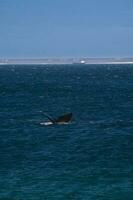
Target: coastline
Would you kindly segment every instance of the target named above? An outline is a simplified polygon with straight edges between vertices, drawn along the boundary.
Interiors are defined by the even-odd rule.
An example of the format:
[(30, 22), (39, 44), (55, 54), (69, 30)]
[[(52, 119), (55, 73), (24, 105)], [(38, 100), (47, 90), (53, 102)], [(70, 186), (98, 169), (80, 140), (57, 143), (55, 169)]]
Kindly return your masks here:
[(0, 63), (0, 67), (1, 66), (5, 65), (3, 66), (13, 65), (43, 65), (41, 66), (50, 65), (84, 65), (82, 66), (89, 65), (124, 65), (124, 64), (128, 65), (126, 64), (130, 65), (131, 64), (132, 66), (133, 62), (91, 62), (93, 63), (89, 62), (91, 63), (84, 63), (86, 64), (78, 63), (74, 64), (76, 63)]
[(89, 65), (89, 64), (93, 65), (103, 64), (107, 65), (126, 64), (133, 64), (133, 58), (44, 58), (38, 59), (34, 58), (30, 59), (13, 59), (9, 58), (11, 59), (0, 59), (0, 65), (80, 65)]

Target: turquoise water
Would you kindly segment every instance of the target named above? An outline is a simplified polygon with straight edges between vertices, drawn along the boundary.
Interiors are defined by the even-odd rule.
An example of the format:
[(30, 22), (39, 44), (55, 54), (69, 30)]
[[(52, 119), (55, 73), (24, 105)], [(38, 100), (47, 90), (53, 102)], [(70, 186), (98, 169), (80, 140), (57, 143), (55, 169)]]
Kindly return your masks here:
[[(133, 200), (133, 65), (54, 65), (52, 66), (0, 66), (0, 119), (1, 123), (0, 132), (0, 200), (85, 200)], [(39, 124), (48, 120), (43, 113), (45, 113), (55, 117), (68, 112), (73, 112), (73, 119), (71, 123), (67, 125), (43, 126)]]

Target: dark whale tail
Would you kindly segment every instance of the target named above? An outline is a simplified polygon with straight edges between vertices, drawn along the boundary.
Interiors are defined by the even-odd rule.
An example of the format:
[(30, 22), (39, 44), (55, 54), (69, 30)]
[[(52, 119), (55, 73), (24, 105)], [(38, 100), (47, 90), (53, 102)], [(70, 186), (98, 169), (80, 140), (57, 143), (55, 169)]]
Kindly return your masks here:
[(60, 116), (54, 121), (57, 123), (66, 123), (70, 121), (71, 121), (72, 115), (72, 113), (68, 113), (66, 114), (65, 114), (61, 116)]
[(66, 113), (68, 114), (65, 114), (61, 116), (60, 116), (56, 119), (54, 119), (50, 116), (46, 114), (44, 115), (54, 124), (68, 123), (70, 120), (71, 122), (72, 116), (74, 114), (70, 113)]

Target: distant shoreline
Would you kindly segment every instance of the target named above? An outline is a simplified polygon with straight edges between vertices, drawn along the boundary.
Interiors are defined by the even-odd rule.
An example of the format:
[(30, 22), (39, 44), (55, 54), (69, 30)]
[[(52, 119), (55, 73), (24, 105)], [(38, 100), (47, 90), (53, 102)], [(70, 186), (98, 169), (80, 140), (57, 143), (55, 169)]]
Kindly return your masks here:
[(103, 64), (107, 65), (110, 64), (115, 64), (113, 65), (120, 64), (133, 64), (133, 60), (132, 56), (131, 58), (88, 58), (84, 57), (86, 58), (52, 58), (32, 59), (4, 59), (0, 59), (0, 65), (79, 65), (79, 64), (83, 65), (87, 65), (92, 64), (90, 65)]
[(116, 64), (120, 65), (129, 64), (133, 64), (133, 62), (94, 62), (96, 63), (92, 62), (94, 63), (84, 63), (86, 64), (78, 63), (0, 63), (0, 66), (5, 65), (3, 66), (14, 65), (43, 65), (41, 66), (50, 65), (84, 65), (82, 66), (89, 65), (118, 65)]

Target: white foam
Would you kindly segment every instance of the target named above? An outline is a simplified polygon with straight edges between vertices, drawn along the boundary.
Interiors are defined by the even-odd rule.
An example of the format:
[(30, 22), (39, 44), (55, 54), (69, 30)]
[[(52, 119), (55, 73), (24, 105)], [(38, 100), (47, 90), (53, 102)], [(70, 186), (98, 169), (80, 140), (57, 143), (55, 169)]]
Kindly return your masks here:
[(51, 122), (43, 122), (39, 124), (47, 126), (49, 125), (53, 125), (53, 123)]

